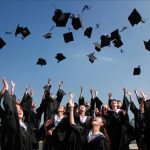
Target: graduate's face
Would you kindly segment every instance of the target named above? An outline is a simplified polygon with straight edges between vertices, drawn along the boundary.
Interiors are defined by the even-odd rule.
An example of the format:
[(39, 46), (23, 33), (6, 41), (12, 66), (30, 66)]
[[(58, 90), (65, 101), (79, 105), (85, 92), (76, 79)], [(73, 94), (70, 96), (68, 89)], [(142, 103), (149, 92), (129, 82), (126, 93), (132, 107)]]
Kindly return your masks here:
[(64, 112), (64, 107), (63, 106), (59, 106), (58, 108), (58, 112)]
[(92, 122), (92, 125), (95, 126), (102, 126), (103, 125), (103, 121), (101, 117), (95, 117)]
[(81, 105), (79, 109), (79, 110), (83, 112), (83, 111), (86, 112), (86, 109), (84, 105)]
[(16, 105), (17, 110), (18, 114), (19, 120), (21, 119), (22, 121), (23, 117), (23, 111), (21, 106), (20, 105)]
[(117, 101), (113, 100), (111, 103), (111, 105), (113, 109), (118, 107), (118, 105)]

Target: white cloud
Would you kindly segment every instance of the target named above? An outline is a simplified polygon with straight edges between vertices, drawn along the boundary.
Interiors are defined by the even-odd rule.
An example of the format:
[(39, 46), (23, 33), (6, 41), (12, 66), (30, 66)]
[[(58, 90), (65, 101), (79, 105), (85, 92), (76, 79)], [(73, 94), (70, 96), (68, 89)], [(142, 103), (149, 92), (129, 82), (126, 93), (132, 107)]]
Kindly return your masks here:
[(109, 57), (99, 57), (97, 58), (107, 62), (113, 62), (115, 60), (113, 58)]

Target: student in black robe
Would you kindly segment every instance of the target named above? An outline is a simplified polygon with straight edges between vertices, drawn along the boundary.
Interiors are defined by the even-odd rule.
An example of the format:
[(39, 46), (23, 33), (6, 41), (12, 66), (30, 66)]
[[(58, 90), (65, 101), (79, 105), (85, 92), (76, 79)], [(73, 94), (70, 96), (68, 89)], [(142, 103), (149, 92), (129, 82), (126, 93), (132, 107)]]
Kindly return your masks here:
[[(54, 142), (54, 134), (56, 134), (56, 131), (55, 130), (57, 126), (60, 126), (58, 125), (62, 123), (61, 122), (63, 119), (67, 117), (67, 116), (64, 115), (65, 111), (65, 108), (63, 106), (59, 106), (57, 110), (57, 113), (52, 116), (51, 117), (52, 123), (51, 125), (47, 127), (48, 133), (46, 139), (44, 140), (43, 149), (44, 150), (50, 150), (54, 148), (55, 147), (54, 144), (55, 140)], [(58, 132), (57, 134), (59, 134)]]
[[(8, 84), (6, 80), (4, 78), (3, 80), (3, 84), (4, 86), (2, 92), (3, 90), (2, 97), (2, 101), (1, 106), (2, 104), (5, 113), (4, 116), (4, 121), (2, 125), (2, 150), (32, 150), (31, 140), (30, 131), (30, 127), (26, 124), (23, 121), (23, 110), (20, 104), (17, 104), (16, 101), (13, 96), (10, 95), (8, 91)], [(50, 122), (46, 122), (42, 129), (37, 136), (44, 135), (45, 126), (49, 125)]]
[(146, 129), (145, 131), (146, 127), (146, 120), (144, 110), (144, 101), (141, 101), (141, 103), (139, 107), (139, 109), (136, 107), (132, 99), (132, 95), (129, 91), (128, 93), (130, 97), (130, 109), (133, 114), (134, 114), (135, 124), (135, 136), (137, 145), (139, 149), (140, 150), (145, 150), (146, 148), (145, 140), (147, 139), (145, 139)]
[(55, 114), (57, 112), (57, 108), (58, 108), (62, 100), (64, 95), (66, 95), (66, 93), (61, 89), (63, 84), (63, 83), (61, 80), (58, 85), (59, 85), (59, 88), (57, 92), (57, 96), (55, 99), (55, 96), (49, 91), (46, 90), (44, 93), (41, 104), (40, 105), (40, 106), (37, 111), (42, 117), (42, 113), (44, 113), (44, 122), (50, 118), (51, 118), (51, 116)]
[(21, 104), (23, 108), (24, 114), (24, 122), (28, 124), (30, 127), (31, 131), (32, 147), (33, 150), (37, 150), (39, 147), (39, 142), (36, 135), (39, 129), (39, 125), (41, 120), (41, 116), (40, 115), (36, 110), (36, 105), (33, 101), (33, 92), (34, 91), (30, 90), (30, 94), (29, 95), (28, 88), (26, 88), (26, 90), (22, 99)]
[(126, 133), (127, 135), (126, 122), (125, 124), (126, 120), (126, 116), (125, 111), (124, 111), (120, 109), (118, 109), (118, 105), (117, 100), (115, 100), (115, 99), (111, 101), (111, 108), (113, 109), (111, 109), (107, 112), (108, 116), (107, 127), (107, 131), (110, 139), (111, 145), (111, 150), (129, 150), (129, 143), (126, 143), (127, 136)]
[[(85, 150), (92, 150), (90, 149), (99, 150), (108, 150), (107, 146), (107, 141), (105, 137), (100, 131), (100, 127), (103, 126), (103, 120), (100, 116), (100, 118), (94, 118), (92, 122), (92, 129), (90, 130), (89, 131), (86, 136), (87, 138)], [(69, 100), (70, 114), (70, 123), (72, 126), (73, 127), (77, 129), (79, 133), (81, 131), (79, 130), (78, 129), (78, 125), (75, 124), (74, 115), (74, 104), (73, 100), (74, 94), (71, 92), (69, 96)]]

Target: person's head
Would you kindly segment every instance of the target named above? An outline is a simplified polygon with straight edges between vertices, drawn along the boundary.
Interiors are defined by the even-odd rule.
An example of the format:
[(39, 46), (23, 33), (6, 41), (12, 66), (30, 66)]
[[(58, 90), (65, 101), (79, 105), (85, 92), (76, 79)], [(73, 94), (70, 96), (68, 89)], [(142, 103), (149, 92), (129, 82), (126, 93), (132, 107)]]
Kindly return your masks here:
[(80, 114), (82, 112), (86, 112), (86, 107), (84, 105), (80, 105), (79, 110)]
[(34, 102), (32, 102), (32, 108), (35, 109), (36, 107), (36, 103)]
[(122, 107), (122, 103), (119, 99), (117, 103), (118, 103), (118, 108), (121, 108)]
[(24, 119), (23, 118), (23, 109), (21, 105), (16, 103), (16, 107), (18, 114), (19, 121), (20, 120)]
[(118, 107), (118, 103), (116, 99), (113, 99), (111, 102), (111, 106), (113, 110), (116, 110)]
[(86, 101), (84, 105), (85, 105), (86, 108), (90, 107), (91, 105), (89, 101)]
[(62, 106), (60, 105), (57, 110), (58, 113), (64, 113), (65, 111), (65, 110), (64, 106)]
[(93, 128), (95, 126), (99, 127), (104, 126), (104, 118), (100, 116), (93, 118), (92, 124)]

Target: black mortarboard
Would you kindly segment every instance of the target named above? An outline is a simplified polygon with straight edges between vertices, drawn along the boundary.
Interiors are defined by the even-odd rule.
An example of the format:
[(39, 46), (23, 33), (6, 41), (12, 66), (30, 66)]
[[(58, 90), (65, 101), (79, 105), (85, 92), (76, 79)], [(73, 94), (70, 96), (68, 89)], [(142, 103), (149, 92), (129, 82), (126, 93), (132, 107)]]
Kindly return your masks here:
[(42, 58), (38, 58), (38, 60), (36, 64), (39, 65), (41, 65), (42, 66), (47, 64), (46, 60)]
[(150, 51), (150, 39), (149, 41), (145, 42), (147, 41), (144, 41), (145, 48), (149, 51)]
[(135, 9), (134, 9), (129, 16), (128, 19), (131, 25), (134, 26), (134, 25), (140, 23), (138, 22), (142, 21), (142, 18), (138, 11)]
[(67, 43), (75, 40), (74, 39), (72, 32), (67, 32), (69, 33), (65, 33), (63, 34), (65, 43)]
[(28, 36), (29, 34), (30, 36), (30, 32), (28, 28), (26, 27), (22, 29), (24, 30), (21, 31), (21, 33), (23, 37), (24, 38)]
[(5, 42), (1, 37), (0, 39), (0, 49), (4, 47), (3, 46), (7, 45), (6, 44)]
[(92, 63), (95, 63), (93, 62), (97, 59), (94, 54), (94, 53), (95, 52), (91, 53), (88, 55), (87, 56), (89, 57), (89, 61)]
[(110, 44), (110, 39), (109, 35), (102, 35), (101, 38), (101, 48), (106, 47), (104, 46), (109, 46)]
[(138, 67), (134, 68), (133, 73), (133, 75), (140, 75), (141, 73), (141, 69), (139, 65)]
[(15, 36), (16, 36), (21, 33), (21, 32), (23, 29), (23, 27), (19, 27), (19, 26), (18, 24), (15, 32)]
[(77, 30), (82, 27), (82, 23), (80, 18), (79, 17), (77, 18), (72, 18), (72, 25), (75, 30)]
[(100, 43), (96, 42), (92, 43), (95, 45), (95, 49), (97, 52), (101, 51), (101, 47)]
[(59, 63), (61, 61), (67, 58), (61, 53), (57, 53), (55, 58), (59, 61), (56, 61)]
[(65, 27), (69, 18), (70, 14), (71, 13), (62, 13), (64, 12), (60, 9), (56, 9), (55, 12), (54, 16), (52, 18), (53, 21), (55, 22), (57, 27)]
[(115, 39), (114, 41), (113, 39), (113, 42), (114, 46), (118, 48), (123, 45), (123, 43), (120, 38), (120, 40)]
[(110, 38), (114, 45), (114, 46), (118, 48), (123, 45), (123, 42), (121, 41), (121, 37), (119, 33), (119, 30), (118, 29), (116, 30), (111, 33), (111, 37)]
[(82, 8), (82, 13), (86, 10), (90, 9), (91, 8), (87, 5), (84, 5), (83, 10)]
[(29, 35), (30, 35), (30, 32), (28, 28), (26, 27), (22, 28), (24, 27), (19, 27), (19, 25), (18, 25), (15, 32), (15, 36), (19, 35), (17, 34), (22, 34), (23, 38), (22, 36), (23, 39)]
[(49, 32), (44, 35), (42, 36), (46, 39), (50, 39), (52, 36), (52, 34), (53, 33)]
[(121, 38), (120, 33), (119, 35), (119, 30), (117, 28), (115, 31), (111, 32), (111, 38), (110, 36), (111, 41), (116, 40), (114, 39), (120, 40)]
[(85, 29), (87, 30), (84, 31), (84, 36), (87, 36), (89, 39), (91, 36), (93, 28), (91, 27), (89, 27)]

